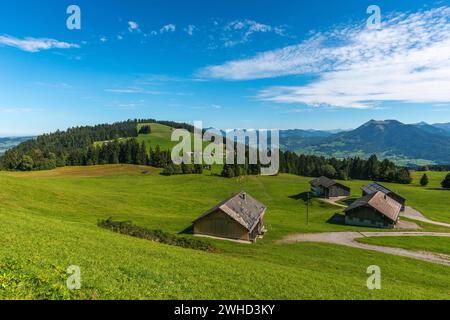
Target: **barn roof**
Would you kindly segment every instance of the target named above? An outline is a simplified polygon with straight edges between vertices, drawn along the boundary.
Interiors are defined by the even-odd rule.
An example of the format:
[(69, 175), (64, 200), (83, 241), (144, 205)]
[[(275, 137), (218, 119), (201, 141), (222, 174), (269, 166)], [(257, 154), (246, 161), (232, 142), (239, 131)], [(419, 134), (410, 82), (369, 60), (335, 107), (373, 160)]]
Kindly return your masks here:
[(328, 188), (335, 185), (338, 185), (346, 189), (350, 189), (348, 187), (337, 182), (324, 176), (320, 177), (309, 182), (314, 187), (323, 187)]
[(221, 210), (244, 227), (250, 232), (254, 229), (260, 220), (261, 216), (263, 215), (266, 210), (266, 206), (265, 206), (254, 198), (244, 192), (241, 192), (222, 202), (212, 208), (206, 212), (200, 217), (193, 222), (195, 222), (201, 219), (218, 210)]
[(372, 207), (392, 221), (397, 221), (399, 214), (401, 210), (401, 204), (389, 197), (379, 190), (378, 192), (367, 195), (357, 200), (350, 205), (345, 211), (350, 211), (354, 209), (366, 206)]
[(396, 195), (397, 197), (401, 199), (406, 200), (406, 199), (384, 186), (378, 183), (374, 182), (360, 188), (367, 194), (373, 194), (379, 192), (381, 192), (387, 195), (392, 194)]

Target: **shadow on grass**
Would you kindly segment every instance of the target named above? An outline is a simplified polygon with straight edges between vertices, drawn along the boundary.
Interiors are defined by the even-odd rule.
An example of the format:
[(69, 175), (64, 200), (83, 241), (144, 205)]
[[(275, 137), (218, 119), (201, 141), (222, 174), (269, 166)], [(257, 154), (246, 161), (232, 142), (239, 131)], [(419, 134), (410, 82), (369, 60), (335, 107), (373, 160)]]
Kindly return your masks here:
[[(290, 196), (289, 197), (290, 199), (299, 200), (301, 200), (305, 202), (308, 201), (308, 192), (304, 192), (296, 195)], [(313, 198), (313, 197), (310, 193), (310, 200), (314, 199)]]
[(336, 213), (328, 220), (327, 219), (327, 223), (337, 225), (346, 225), (345, 222), (345, 215)]
[(194, 232), (193, 225), (191, 225), (182, 231), (177, 234), (181, 235), (193, 235)]
[(349, 197), (351, 198), (342, 199), (344, 200), (340, 200), (336, 203), (342, 204), (348, 206), (349, 206), (359, 198), (356, 197)]

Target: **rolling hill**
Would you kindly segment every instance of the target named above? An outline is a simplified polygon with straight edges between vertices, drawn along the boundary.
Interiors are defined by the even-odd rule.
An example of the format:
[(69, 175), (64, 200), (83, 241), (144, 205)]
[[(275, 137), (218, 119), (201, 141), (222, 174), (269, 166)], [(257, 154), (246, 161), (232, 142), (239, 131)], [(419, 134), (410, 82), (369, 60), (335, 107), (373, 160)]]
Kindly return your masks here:
[[(276, 241), (292, 233), (373, 230), (330, 223), (329, 219), (342, 210), (315, 200), (311, 201), (309, 225), (305, 221), (306, 203), (300, 196), (309, 189), (308, 178), (282, 174), (276, 177), (253, 176), (228, 179), (209, 174), (198, 175), (162, 176), (157, 168), (147, 168), (150, 174), (142, 174), (143, 167), (129, 165), (109, 165), (90, 167), (70, 167), (38, 172), (0, 172), (0, 183), (3, 187), (0, 196), (0, 241), (1, 299), (271, 299), (448, 299), (448, 280), (450, 275), (448, 267), (396, 256), (333, 245), (312, 243), (284, 244)], [(267, 217), (268, 234), (263, 239), (252, 245), (209, 239), (220, 251), (211, 253), (182, 248), (122, 235), (99, 228), (96, 223), (100, 219), (130, 220), (140, 226), (177, 234), (189, 227), (192, 221), (209, 208), (231, 194), (242, 190), (247, 191), (268, 206)], [(431, 183), (429, 188), (420, 188), (416, 185), (388, 185), (408, 197), (413, 205), (432, 218), (449, 221), (448, 211), (449, 203), (448, 191), (436, 189), (444, 173), (430, 175)], [(383, 290), (366, 290), (367, 267), (376, 263), (383, 271)], [(67, 277), (66, 270), (71, 264), (81, 267), (82, 289), (71, 293), (64, 287)], [(367, 181), (347, 181), (355, 196), (360, 195), (360, 188)], [(448, 242), (432, 243), (435, 250), (444, 251)]]
[[(330, 223), (330, 219), (343, 210), (314, 199), (309, 205), (302, 197), (309, 189), (310, 178), (284, 174), (272, 177), (253, 176), (225, 179), (210, 171), (197, 175), (162, 176), (159, 168), (130, 165), (99, 165), (94, 166), (58, 168), (54, 170), (25, 172), (0, 172), (0, 183), (3, 187), (0, 197), (0, 240), (3, 245), (0, 249), (0, 284), (4, 290), (0, 290), (0, 298), (7, 299), (431, 299), (447, 299), (449, 271), (447, 267), (396, 256), (333, 245), (311, 243), (287, 244), (277, 242), (289, 234), (319, 232), (373, 230)], [(110, 217), (119, 221), (131, 221), (138, 226), (160, 230), (174, 235), (183, 233), (199, 215), (228, 196), (239, 191), (246, 191), (268, 206), (267, 219), (268, 234), (254, 245), (250, 245), (212, 239), (206, 240), (219, 249), (217, 253), (203, 252), (130, 237), (99, 228), (96, 221)], [(450, 221), (448, 191), (437, 189), (445, 173), (430, 173), (430, 187), (419, 188), (418, 183), (421, 173), (416, 172), (413, 185), (386, 184), (392, 189), (406, 196), (410, 204), (431, 218), (446, 222)], [(153, 146), (157, 144), (170, 147), (171, 127), (151, 123), (152, 132), (147, 135), (138, 135), (137, 139)], [(367, 267), (375, 262), (383, 269), (383, 290), (371, 291), (366, 289)], [(65, 289), (66, 270), (69, 265), (81, 266), (83, 288), (75, 293)], [(352, 188), (352, 197), (360, 197), (360, 188), (368, 181), (355, 180), (344, 182)], [(432, 239), (425, 244), (440, 252), (445, 250), (447, 243)], [(307, 224), (304, 217), (308, 206), (310, 218)], [(400, 245), (413, 248), (417, 244), (407, 242)], [(182, 234), (188, 238), (194, 237), (189, 234)], [(422, 225), (428, 231), (430, 226)]]

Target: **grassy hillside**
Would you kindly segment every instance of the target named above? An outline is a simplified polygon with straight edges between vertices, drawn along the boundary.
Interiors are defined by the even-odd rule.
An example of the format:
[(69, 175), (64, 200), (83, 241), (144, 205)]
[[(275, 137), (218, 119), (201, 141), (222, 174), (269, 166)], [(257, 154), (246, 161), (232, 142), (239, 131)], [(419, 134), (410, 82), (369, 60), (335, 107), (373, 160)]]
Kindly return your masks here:
[[(171, 136), (174, 129), (170, 127), (164, 125), (152, 123), (150, 124), (151, 130), (151, 134), (140, 134), (138, 137), (138, 141), (140, 142), (144, 141), (148, 147), (155, 148), (158, 144), (162, 150), (168, 150), (173, 148), (179, 142), (171, 142)], [(143, 126), (149, 124), (138, 124), (138, 130)]]
[[(291, 233), (306, 232), (360, 230), (365, 229), (327, 223), (341, 209), (312, 201), (310, 224), (306, 225), (304, 193), (309, 189), (308, 178), (286, 175), (275, 177), (256, 176), (226, 179), (208, 174), (164, 177), (159, 174), (159, 169), (130, 166), (99, 166), (66, 168), (49, 171), (26, 173), (12, 173), (0, 172), (0, 220), (0, 262), (0, 284), (4, 290), (0, 290), (0, 298), (64, 298), (115, 299), (119, 298), (148, 299), (334, 299), (358, 299), (429, 298), (448, 299), (450, 272), (448, 267), (374, 252), (323, 244), (306, 244), (280, 245), (274, 241)], [(96, 227), (97, 220), (112, 217), (117, 220), (131, 220), (138, 225), (178, 234), (186, 229), (196, 217), (232, 193), (243, 190), (249, 192), (268, 206), (267, 219), (268, 235), (254, 246), (208, 239), (220, 249), (220, 253), (207, 253), (154, 243), (113, 233)], [(427, 191), (429, 202), (422, 204), (430, 218), (449, 218), (450, 198), (447, 191), (435, 190), (431, 184)], [(73, 293), (65, 290), (65, 269), (70, 265), (79, 265), (82, 271), (82, 291)], [(383, 291), (371, 291), (366, 288), (367, 266), (378, 264), (383, 271)], [(419, 186), (392, 186), (407, 196), (420, 195), (423, 191)], [(363, 181), (348, 182), (356, 196)], [(150, 170), (150, 174), (143, 174), (143, 170)]]
[(381, 237), (377, 238), (362, 238), (357, 240), (360, 242), (370, 244), (386, 246), (391, 247), (396, 247), (408, 249), (418, 251), (425, 251), (445, 254), (450, 256), (450, 238), (440, 237), (422, 237), (418, 238), (412, 237)]

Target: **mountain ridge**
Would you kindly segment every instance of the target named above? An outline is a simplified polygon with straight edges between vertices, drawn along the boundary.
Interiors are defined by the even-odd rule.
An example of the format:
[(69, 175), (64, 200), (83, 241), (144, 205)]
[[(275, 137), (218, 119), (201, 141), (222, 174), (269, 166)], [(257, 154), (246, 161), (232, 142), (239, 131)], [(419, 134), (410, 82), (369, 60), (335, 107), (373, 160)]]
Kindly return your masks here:
[(405, 124), (397, 120), (374, 120), (372, 119), (353, 130), (339, 133), (327, 137), (323, 137), (308, 139), (303, 139), (295, 141), (289, 138), (283, 137), (281, 143), (282, 147), (295, 152), (328, 156), (333, 156), (339, 158), (353, 156), (367, 157), (374, 153), (380, 157), (411, 165), (434, 164), (446, 164), (450, 163), (450, 137), (449, 133), (443, 129), (425, 123), (413, 124)]

